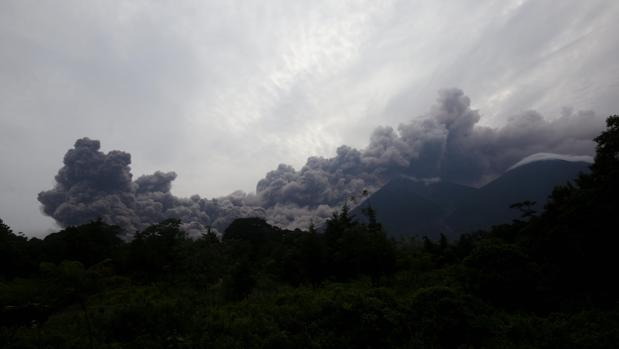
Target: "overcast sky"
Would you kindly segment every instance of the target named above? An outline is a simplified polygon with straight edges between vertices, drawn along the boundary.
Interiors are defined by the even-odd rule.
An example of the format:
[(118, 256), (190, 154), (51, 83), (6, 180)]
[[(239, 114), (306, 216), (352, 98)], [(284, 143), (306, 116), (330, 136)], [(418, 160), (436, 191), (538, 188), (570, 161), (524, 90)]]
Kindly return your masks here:
[(184, 197), (196, 193), (210, 198), (237, 190), (254, 191), (256, 182), (281, 162), (300, 167), (310, 155), (332, 156), (341, 143), (363, 148), (377, 125), (395, 126), (424, 114), (435, 102), (437, 90), (447, 87), (461, 88), (481, 115), (480, 124), (497, 127), (522, 111), (535, 110), (549, 119), (558, 118), (564, 109), (591, 110), (603, 115), (619, 112), (619, 0), (411, 1), (201, 1), (52, 1), (2, 0), (0, 10), (0, 217), (15, 230), (39, 235), (54, 227), (53, 220), (40, 214), (37, 192), (51, 188), (65, 152), (82, 136), (100, 140), (104, 151), (119, 149), (131, 153), (134, 177), (157, 170), (177, 171), (173, 192)]

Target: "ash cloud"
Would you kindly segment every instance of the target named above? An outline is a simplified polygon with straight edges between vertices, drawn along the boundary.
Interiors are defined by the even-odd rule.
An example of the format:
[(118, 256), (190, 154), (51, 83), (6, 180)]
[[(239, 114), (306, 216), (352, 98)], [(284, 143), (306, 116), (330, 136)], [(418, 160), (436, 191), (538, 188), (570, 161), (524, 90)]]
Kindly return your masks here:
[(513, 115), (502, 128), (491, 128), (478, 125), (481, 117), (478, 111), (471, 108), (470, 99), (459, 89), (440, 90), (436, 103), (427, 114), (395, 129), (391, 127), (379, 127), (372, 133), (367, 148), (359, 150), (345, 145), (338, 148), (333, 158), (310, 157), (300, 171), (282, 163), (257, 183), (256, 193), (235, 192), (225, 197), (208, 199), (195, 195), (188, 198), (175, 197), (170, 191), (176, 174), (172, 172), (157, 172), (132, 180), (130, 154), (121, 151), (101, 152), (99, 141), (82, 138), (65, 155), (63, 167), (58, 171), (55, 188), (38, 194), (44, 213), (54, 218), (62, 226), (77, 224), (98, 218), (121, 226), (131, 233), (167, 218), (180, 218), (189, 234), (198, 234), (210, 226), (221, 231), (235, 218), (250, 216), (264, 217), (271, 223), (288, 228), (307, 228), (311, 222), (319, 223), (328, 218), (333, 210), (346, 201), (360, 200), (363, 193), (372, 192), (397, 175), (432, 180), (436, 179), (474, 186), (482, 184), (504, 172), (523, 158), (541, 152), (572, 155), (592, 155), (594, 147), (592, 140), (603, 127), (603, 119), (592, 112), (573, 112), (566, 109), (558, 119), (547, 120), (533, 110)]
[(131, 155), (120, 151), (112, 151), (106, 154), (100, 151), (100, 141), (84, 138), (76, 141), (74, 148), (68, 151), (64, 159), (64, 166), (60, 169), (56, 178), (56, 184), (53, 189), (39, 193), (38, 200), (42, 203), (44, 213), (52, 217), (62, 226), (79, 224), (95, 219), (100, 218), (109, 223), (121, 226), (130, 234), (143, 229), (150, 224), (169, 218), (180, 218), (185, 224), (184, 228), (190, 233), (204, 232), (207, 226), (223, 229), (235, 218), (243, 216), (264, 216), (264, 211), (260, 208), (245, 204), (248, 195), (233, 194), (225, 198), (210, 200), (204, 199), (196, 195), (189, 198), (180, 198), (170, 194), (171, 184), (176, 177), (174, 172), (163, 173), (158, 171), (151, 175), (142, 176), (133, 182), (130, 165)]
[(470, 99), (459, 89), (440, 90), (436, 103), (427, 115), (400, 126), (395, 130), (390, 127), (378, 127), (371, 136), (369, 144), (365, 149), (359, 150), (344, 146), (340, 147), (333, 158), (311, 157), (298, 172), (288, 165), (281, 165), (258, 183), (257, 194), (267, 205), (288, 203), (313, 206), (323, 204), (336, 205), (364, 190), (375, 190), (391, 178), (403, 175), (419, 178), (434, 178), (467, 185), (478, 186), (501, 174), (518, 161), (532, 154), (542, 152), (576, 155), (591, 155), (595, 146), (592, 140), (603, 128), (603, 119), (592, 112), (573, 112), (566, 110), (560, 118), (549, 121), (533, 110), (514, 115), (503, 128), (491, 128), (477, 125), (481, 117), (478, 111), (471, 108)]

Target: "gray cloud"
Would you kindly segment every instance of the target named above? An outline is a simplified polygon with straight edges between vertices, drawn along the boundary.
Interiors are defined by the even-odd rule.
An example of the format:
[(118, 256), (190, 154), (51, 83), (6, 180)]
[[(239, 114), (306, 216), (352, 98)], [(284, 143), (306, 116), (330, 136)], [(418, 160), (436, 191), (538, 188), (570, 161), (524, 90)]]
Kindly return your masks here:
[(185, 223), (184, 227), (190, 233), (204, 232), (207, 226), (222, 229), (236, 217), (247, 216), (265, 216), (262, 209), (248, 205), (251, 201), (246, 194), (234, 193), (224, 198), (213, 200), (203, 199), (196, 195), (189, 198), (178, 198), (170, 193), (171, 183), (177, 176), (174, 172), (163, 173), (158, 171), (151, 175), (142, 176), (133, 182), (130, 165), (131, 155), (120, 151), (100, 152), (100, 141), (83, 138), (76, 141), (74, 148), (69, 150), (64, 157), (64, 164), (55, 178), (57, 183), (53, 189), (39, 193), (38, 198), (42, 205), (44, 213), (52, 217), (62, 226), (79, 224), (95, 219), (100, 218), (109, 223), (120, 225), (130, 234), (143, 229), (148, 225), (169, 218), (179, 218)]
[(595, 146), (592, 139), (602, 130), (604, 119), (592, 112), (576, 112), (566, 111), (562, 117), (549, 121), (534, 111), (514, 115), (502, 128), (492, 128), (477, 125), (481, 118), (479, 112), (471, 108), (470, 99), (459, 89), (440, 90), (436, 103), (427, 114), (408, 123), (400, 125), (397, 131), (390, 127), (379, 127), (373, 132), (368, 146), (362, 150), (341, 146), (333, 158), (311, 157), (298, 172), (288, 165), (281, 165), (275, 170), (270, 172), (257, 184), (257, 195), (268, 208), (278, 203), (314, 207), (322, 204), (339, 205), (349, 198), (357, 196), (365, 190), (373, 191), (395, 176), (405, 175), (423, 179), (439, 178), (446, 181), (475, 186), (482, 184), (506, 171), (509, 167), (523, 158), (535, 153), (548, 152), (577, 155), (591, 155)]
[[(58, 160), (71, 142), (84, 135), (104, 141), (104, 149), (132, 149), (134, 174), (154, 173), (157, 169), (174, 169), (179, 177), (173, 182), (176, 195), (188, 197), (195, 192), (219, 197), (237, 188), (253, 192), (256, 180), (283, 161), (301, 170), (310, 154), (330, 158), (343, 143), (361, 151), (364, 162), (400, 163), (380, 170), (393, 172), (419, 153), (420, 159), (440, 159), (434, 154), (443, 150), (443, 128), (429, 124), (424, 130), (438, 134), (415, 135), (412, 141), (397, 127), (375, 132), (377, 156), (364, 152), (375, 125), (410, 125), (411, 116), (423, 115), (436, 90), (444, 86), (461, 86), (484, 116), (475, 126), (503, 127), (517, 110), (534, 109), (551, 123), (564, 105), (579, 110), (596, 110), (600, 116), (618, 112), (616, 92), (619, 87), (619, 44), (615, 33), (619, 31), (619, 2), (612, 0), (535, 0), (465, 0), (443, 4), (432, 0), (371, 0), (294, 2), (281, 0), (244, 2), (189, 0), (182, 3), (119, 1), (100, 2), (96, 5), (76, 0), (45, 2), (29, 0), (0, 1), (0, 162), (0, 214), (8, 224), (31, 235), (40, 235), (53, 226), (53, 221), (38, 213), (37, 192), (56, 175)], [(414, 172), (421, 177), (435, 172), (440, 163), (417, 159)], [(291, 185), (285, 191), (301, 200), (304, 193)], [(420, 143), (414, 148), (401, 146), (414, 141)], [(329, 197), (341, 195), (328, 189)]]
[(307, 228), (311, 222), (319, 224), (327, 218), (335, 208), (352, 199), (353, 205), (364, 193), (374, 191), (395, 176), (407, 176), (429, 181), (441, 180), (470, 185), (480, 185), (508, 170), (514, 164), (546, 158), (540, 152), (570, 154), (562, 158), (578, 159), (589, 158), (593, 151), (593, 138), (602, 128), (604, 119), (591, 112), (574, 112), (566, 110), (562, 117), (549, 121), (532, 111), (513, 116), (503, 128), (493, 128), (478, 126), (481, 117), (478, 111), (471, 109), (470, 100), (460, 89), (444, 89), (439, 92), (436, 103), (426, 115), (399, 126), (397, 131), (389, 127), (379, 127), (375, 129), (366, 148), (359, 150), (345, 145), (338, 148), (334, 158), (310, 157), (299, 171), (289, 165), (281, 164), (257, 183), (255, 195), (238, 191), (226, 196), (209, 200), (196, 195), (186, 198), (175, 197), (170, 191), (172, 182), (177, 176), (174, 172), (157, 172), (132, 180), (130, 154), (120, 151), (100, 152), (100, 142), (86, 138), (79, 139), (64, 157), (64, 166), (57, 172), (55, 189), (39, 193), (39, 200), (43, 205), (43, 211), (63, 226), (82, 223), (99, 217), (133, 232), (169, 217), (180, 218), (192, 235), (204, 231), (208, 225), (222, 231), (234, 218), (250, 216), (266, 217), (271, 223), (290, 228)]
[(171, 183), (176, 179), (177, 175), (175, 172), (169, 172), (165, 173), (160, 171), (158, 171), (151, 175), (145, 175), (138, 178), (135, 182), (136, 186), (137, 186), (136, 191), (138, 193), (159, 192), (166, 193), (170, 192), (171, 188)]

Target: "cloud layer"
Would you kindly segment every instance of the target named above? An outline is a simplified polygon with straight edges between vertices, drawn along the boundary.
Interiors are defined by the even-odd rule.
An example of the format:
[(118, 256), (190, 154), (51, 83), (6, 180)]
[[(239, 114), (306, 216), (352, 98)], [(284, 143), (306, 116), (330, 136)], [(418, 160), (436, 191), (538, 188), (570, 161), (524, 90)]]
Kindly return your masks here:
[(338, 148), (334, 158), (310, 157), (300, 171), (282, 163), (257, 183), (255, 194), (238, 191), (226, 196), (208, 200), (197, 195), (186, 198), (178, 198), (170, 192), (176, 173), (159, 171), (133, 180), (130, 167), (131, 155), (121, 151), (101, 152), (99, 141), (86, 138), (79, 139), (64, 157), (64, 165), (55, 177), (56, 184), (53, 189), (41, 192), (38, 197), (43, 206), (43, 211), (63, 226), (83, 223), (99, 217), (107, 222), (120, 225), (130, 233), (140, 230), (149, 225), (171, 217), (182, 219), (187, 230), (194, 235), (203, 232), (208, 225), (222, 231), (234, 218), (250, 216), (266, 217), (271, 223), (290, 228), (307, 228), (311, 221), (319, 223), (328, 217), (335, 208), (349, 200), (355, 201), (367, 192), (373, 192), (393, 177), (404, 175), (426, 180), (435, 179), (470, 185), (480, 185), (504, 172), (519, 161), (533, 161), (531, 155), (542, 152), (564, 154), (564, 157), (581, 159), (593, 153), (593, 139), (602, 128), (604, 119), (591, 112), (565, 112), (562, 117), (548, 121), (536, 112), (525, 112), (512, 117), (502, 129), (478, 126), (481, 117), (478, 111), (471, 109), (470, 100), (460, 89), (446, 89), (439, 91), (436, 103), (427, 114), (398, 127), (397, 131), (390, 127), (379, 127), (374, 130), (366, 148), (360, 150), (345, 145)]
[[(619, 2), (612, 0), (467, 0), (443, 2), (432, 0), (359, 0), (271, 1), (189, 0), (178, 2), (118, 0), (93, 3), (77, 0), (46, 1), (0, 0), (0, 163), (0, 214), (9, 225), (30, 235), (41, 235), (53, 226), (53, 220), (39, 213), (36, 194), (49, 184), (68, 145), (84, 135), (103, 141), (102, 150), (131, 149), (134, 174), (174, 169), (179, 177), (173, 182), (175, 194), (188, 197), (194, 193), (221, 197), (237, 188), (254, 192), (256, 181), (280, 162), (292, 164), (299, 172), (310, 155), (332, 157), (340, 143), (362, 150), (375, 126), (406, 124), (414, 116), (423, 115), (437, 90), (445, 86), (461, 86), (484, 114), (481, 124), (501, 128), (516, 111), (533, 109), (553, 121), (564, 105), (609, 116), (619, 110), (616, 92), (619, 87), (619, 19)], [(405, 161), (394, 152), (391, 161)]]

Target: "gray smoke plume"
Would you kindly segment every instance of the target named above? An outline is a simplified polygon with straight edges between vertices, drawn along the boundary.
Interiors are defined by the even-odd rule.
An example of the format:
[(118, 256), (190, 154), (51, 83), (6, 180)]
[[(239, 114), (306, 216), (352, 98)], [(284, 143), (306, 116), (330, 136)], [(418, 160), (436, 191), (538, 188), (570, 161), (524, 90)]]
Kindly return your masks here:
[(578, 155), (591, 155), (595, 146), (592, 140), (603, 127), (603, 119), (590, 112), (573, 113), (568, 111), (555, 120), (547, 121), (538, 113), (531, 111), (511, 117), (504, 127), (496, 129), (476, 125), (480, 119), (478, 111), (471, 109), (469, 99), (460, 89), (447, 89), (439, 92), (437, 102), (428, 115), (399, 126), (397, 131), (390, 127), (378, 127), (371, 136), (369, 145), (362, 151), (342, 145), (333, 158), (311, 157), (299, 172), (286, 165), (281, 165), (275, 170), (270, 172), (257, 184), (257, 194), (267, 208), (277, 203), (313, 207), (321, 204), (336, 205), (364, 190), (373, 191), (395, 176), (404, 175), (420, 178), (439, 178), (446, 181), (475, 186), (480, 185), (501, 174), (514, 164), (525, 157), (538, 152)]
[(361, 200), (364, 194), (377, 189), (395, 176), (407, 176), (422, 179), (436, 179), (474, 186), (480, 185), (501, 174), (523, 158), (539, 152), (575, 155), (592, 155), (594, 147), (592, 140), (602, 129), (604, 119), (591, 112), (573, 112), (566, 110), (561, 117), (547, 121), (535, 111), (528, 111), (509, 118), (507, 124), (501, 128), (490, 128), (477, 125), (480, 119), (478, 111), (471, 109), (469, 99), (459, 88), (439, 91), (437, 102), (428, 114), (398, 127), (397, 131), (390, 127), (378, 127), (371, 136), (369, 144), (363, 151), (342, 145), (332, 158), (310, 157), (300, 171), (282, 163), (258, 182), (255, 195), (238, 191), (224, 197), (209, 200), (196, 195), (189, 198), (178, 198), (170, 193), (172, 181), (177, 177), (174, 172), (156, 172), (133, 181), (130, 167), (131, 155), (122, 151), (101, 152), (99, 141), (82, 138), (65, 154), (64, 165), (58, 172), (55, 188), (40, 193), (38, 198), (43, 206), (43, 212), (52, 217), (62, 226), (80, 224), (96, 218), (121, 226), (131, 233), (167, 218), (180, 218), (184, 223), (184, 227), (191, 235), (203, 232), (209, 226), (221, 231), (235, 218), (250, 216), (265, 217), (270, 223), (289, 228), (307, 228), (311, 222), (319, 224), (331, 215), (332, 211), (347, 201)]
[(100, 151), (100, 141), (83, 138), (76, 142), (74, 148), (68, 151), (64, 159), (64, 166), (57, 172), (55, 189), (39, 193), (38, 199), (43, 205), (43, 211), (54, 218), (62, 226), (79, 224), (95, 219), (100, 218), (109, 223), (122, 226), (129, 234), (143, 229), (148, 225), (169, 218), (180, 218), (184, 223), (184, 228), (191, 234), (204, 232), (207, 226), (223, 229), (235, 218), (245, 216), (264, 216), (264, 209), (245, 204), (248, 196), (236, 193), (224, 198), (211, 200), (203, 199), (196, 195), (189, 198), (178, 198), (170, 193), (171, 183), (177, 176), (174, 172), (164, 173), (158, 171), (151, 175), (142, 176), (133, 182), (130, 166), (131, 160), (130, 154), (119, 151), (112, 151), (106, 154)]

